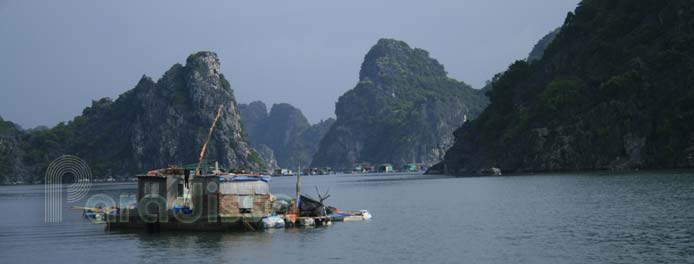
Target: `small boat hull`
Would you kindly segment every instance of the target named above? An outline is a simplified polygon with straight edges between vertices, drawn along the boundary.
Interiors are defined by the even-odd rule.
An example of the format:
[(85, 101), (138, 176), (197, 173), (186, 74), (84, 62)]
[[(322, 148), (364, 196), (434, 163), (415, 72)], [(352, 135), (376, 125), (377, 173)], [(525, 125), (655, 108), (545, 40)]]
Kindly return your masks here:
[(358, 211), (350, 211), (330, 214), (329, 216), (332, 221), (363, 221), (368, 220), (372, 218), (371, 214), (366, 210), (362, 210)]

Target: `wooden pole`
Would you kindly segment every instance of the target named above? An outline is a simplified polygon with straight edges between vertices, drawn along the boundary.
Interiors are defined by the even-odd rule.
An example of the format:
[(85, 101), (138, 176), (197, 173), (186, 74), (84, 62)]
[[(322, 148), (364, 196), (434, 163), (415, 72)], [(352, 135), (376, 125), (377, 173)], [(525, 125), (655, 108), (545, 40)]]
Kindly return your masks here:
[(223, 107), (223, 105), (220, 105), (216, 116), (209, 130), (209, 132), (206, 140), (202, 148), (199, 158), (199, 162), (197, 165), (195, 173), (196, 176), (201, 176), (200, 169), (206, 150), (206, 148), (210, 140), (215, 127), (217, 122), (221, 115)]
[(298, 209), (300, 199), (301, 185), (301, 171), (300, 173), (301, 168), (299, 165), (299, 172), (297, 173), (296, 192), (296, 198), (294, 206), (294, 210), (298, 217), (299, 213), (299, 207)]

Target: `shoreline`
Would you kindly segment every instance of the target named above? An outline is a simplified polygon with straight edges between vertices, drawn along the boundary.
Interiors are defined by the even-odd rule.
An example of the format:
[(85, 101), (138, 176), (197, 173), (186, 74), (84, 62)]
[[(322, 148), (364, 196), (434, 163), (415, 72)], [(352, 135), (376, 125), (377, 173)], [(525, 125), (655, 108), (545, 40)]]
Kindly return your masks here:
[[(410, 174), (415, 174), (420, 173), (426, 176), (443, 176), (461, 178), (495, 177), (512, 177), (535, 176), (544, 176), (553, 174), (574, 175), (593, 173), (599, 176), (618, 175), (623, 175), (641, 173), (662, 173), (679, 174), (694, 173), (694, 168), (680, 168), (678, 169), (653, 169), (631, 170), (621, 170), (617, 171), (611, 170), (576, 170), (554, 171), (523, 172), (507, 173), (500, 175), (472, 174), (457, 175), (436, 173), (416, 172), (401, 172), (379, 173), (365, 173), (361, 174), (347, 173), (342, 173), (330, 174), (333, 175), (372, 175), (376, 176), (381, 175)], [(100, 184), (131, 183), (137, 183), (137, 181), (127, 180), (123, 181), (106, 181), (90, 182), (96, 184)], [(0, 184), (0, 186), (17, 186), (38, 185), (42, 185), (45, 183), (20, 183), (18, 184)], [(310, 176), (326, 176), (324, 175), (307, 175)], [(283, 177), (295, 177), (293, 176), (280, 176)], [(67, 185), (71, 183), (63, 183)]]

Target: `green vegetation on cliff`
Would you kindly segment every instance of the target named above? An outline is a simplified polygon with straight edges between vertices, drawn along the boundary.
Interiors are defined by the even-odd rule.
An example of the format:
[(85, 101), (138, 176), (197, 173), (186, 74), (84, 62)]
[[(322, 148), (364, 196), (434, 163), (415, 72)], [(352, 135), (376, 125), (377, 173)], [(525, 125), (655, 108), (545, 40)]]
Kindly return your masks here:
[(483, 109), (487, 102), (483, 94), (462, 82), (449, 78), (443, 66), (437, 60), (430, 58), (426, 50), (410, 48), (405, 42), (389, 39), (381, 39), (365, 56), (356, 87), (340, 97), (336, 105), (337, 120), (328, 133), (322, 140), (318, 151), (314, 157), (313, 166), (330, 166), (338, 168), (350, 168), (355, 162), (390, 163), (398, 164), (413, 163), (432, 163), (442, 158), (444, 151), (453, 144), (452, 131), (461, 125), (466, 115), (470, 118), (475, 117)]
[(531, 62), (539, 60), (544, 56), (544, 53), (547, 48), (554, 40), (559, 32), (561, 28), (557, 28), (546, 35), (538, 41), (531, 51), (528, 56), (527, 61)]
[(505, 171), (539, 171), (629, 168), (674, 168), (694, 166), (694, 6), (692, 1), (622, 0), (583, 0), (574, 13), (569, 13), (559, 32), (539, 60), (519, 61), (511, 65), (508, 71), (494, 79), (489, 95), (491, 103), (478, 119), (466, 124), (456, 132), (456, 144), (447, 153), (444, 161), (431, 171), (447, 172), (453, 174), (468, 174), (492, 167), (498, 167)]

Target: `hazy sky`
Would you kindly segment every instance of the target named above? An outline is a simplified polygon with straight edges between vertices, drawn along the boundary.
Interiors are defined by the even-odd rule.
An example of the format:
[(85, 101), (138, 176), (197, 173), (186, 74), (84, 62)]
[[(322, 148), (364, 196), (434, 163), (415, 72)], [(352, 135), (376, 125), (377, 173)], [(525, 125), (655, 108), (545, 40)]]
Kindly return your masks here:
[(427, 50), (445, 66), (450, 76), (479, 88), (496, 73), (504, 70), (514, 60), (524, 58), (533, 46), (543, 35), (562, 24), (567, 13), (576, 7), (578, 0), (456, 0), (434, 1), (375, 0), (195, 1), (66, 1), (0, 0), (0, 115), (27, 128), (70, 120), (94, 99), (117, 96), (135, 85), (144, 73), (157, 79), (175, 62), (183, 63), (189, 54), (203, 50), (216, 51), (221, 58), (222, 71), (229, 80), (239, 102), (261, 100), (267, 103), (288, 102), (300, 108), (311, 122), (334, 116), (334, 105), (338, 97), (356, 84), (360, 65), (366, 52), (381, 37), (401, 39), (413, 46)]

